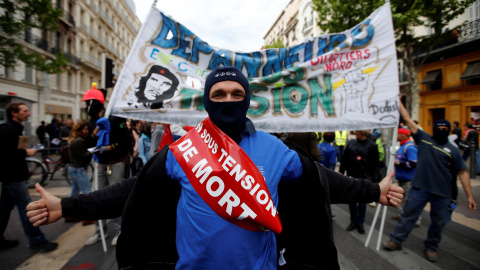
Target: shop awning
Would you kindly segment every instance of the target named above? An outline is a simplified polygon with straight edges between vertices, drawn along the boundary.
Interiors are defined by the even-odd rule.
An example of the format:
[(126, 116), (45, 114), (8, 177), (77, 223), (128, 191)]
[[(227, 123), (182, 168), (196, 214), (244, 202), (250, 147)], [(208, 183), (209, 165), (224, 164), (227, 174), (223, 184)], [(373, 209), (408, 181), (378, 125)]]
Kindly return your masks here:
[(480, 62), (476, 62), (471, 64), (469, 63), (460, 78), (464, 80), (472, 79), (475, 78), (480, 77)]
[(424, 79), (422, 80), (421, 84), (430, 84), (435, 83), (438, 79), (439, 75), (441, 74), (441, 70), (434, 70), (436, 71), (432, 71), (428, 72)]

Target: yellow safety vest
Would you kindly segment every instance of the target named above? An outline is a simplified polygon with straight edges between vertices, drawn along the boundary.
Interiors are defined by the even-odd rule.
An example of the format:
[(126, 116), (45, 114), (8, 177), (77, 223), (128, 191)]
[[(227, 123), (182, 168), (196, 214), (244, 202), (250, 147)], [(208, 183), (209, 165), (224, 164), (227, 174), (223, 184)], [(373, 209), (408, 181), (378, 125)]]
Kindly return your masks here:
[(347, 131), (335, 131), (335, 141), (337, 146), (342, 146), (346, 145), (347, 139)]
[(315, 132), (317, 137), (318, 144), (322, 143), (323, 141), (323, 132)]

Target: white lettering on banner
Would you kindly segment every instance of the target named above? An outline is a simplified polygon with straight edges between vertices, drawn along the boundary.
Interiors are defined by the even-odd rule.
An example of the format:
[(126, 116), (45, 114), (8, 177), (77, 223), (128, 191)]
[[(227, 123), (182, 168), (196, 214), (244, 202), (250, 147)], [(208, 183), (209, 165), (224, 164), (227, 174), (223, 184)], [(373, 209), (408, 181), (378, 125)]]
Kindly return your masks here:
[[(192, 170), (201, 185), (206, 182), (205, 187), (209, 195), (215, 198), (222, 196), (218, 202), (221, 207), (225, 206), (225, 211), (231, 216), (233, 207), (241, 207), (244, 211), (237, 219), (241, 220), (247, 217), (252, 217), (253, 219), (257, 216), (248, 205), (241, 201), (239, 197), (230, 188), (224, 195), (225, 187), (224, 180), (217, 176), (210, 176), (214, 169), (208, 163), (207, 159), (203, 158), (193, 166)], [(265, 209), (271, 213), (274, 218), (276, 215), (276, 209), (271, 199), (266, 191), (260, 188), (258, 183), (253, 187), (256, 181), (252, 176), (248, 174), (246, 170), (242, 168), (240, 164), (235, 165), (237, 162), (225, 149), (221, 148), (220, 158), (217, 160), (222, 167), (236, 182), (240, 182), (241, 186), (246, 190), (250, 190), (249, 194), (256, 197), (255, 198), (260, 205), (266, 205)], [(186, 139), (177, 146), (181, 153), (187, 163), (194, 155), (199, 154), (191, 139)], [(199, 125), (195, 128), (203, 140), (200, 140), (208, 146), (213, 143), (217, 146), (207, 129), (203, 129), (202, 125)], [(213, 155), (218, 152), (212, 149), (218, 149), (211, 147)]]
[(242, 179), (245, 174), (246, 174), (246, 170), (243, 170), (240, 174), (241, 167), (238, 163), (230, 173), (230, 174), (232, 177), (235, 173), (235, 179), (237, 182), (241, 179)]
[[(220, 177), (214, 176), (213, 176), (207, 181), (206, 188), (208, 192), (212, 197), (216, 197), (220, 196), (223, 192), (225, 187), (225, 185), (223, 181)], [(214, 183), (218, 183), (218, 186), (216, 190), (213, 190), (212, 187)]]
[(252, 186), (255, 182), (254, 178), (252, 176), (248, 175), (247, 175), (244, 180), (241, 181), (241, 185), (244, 189), (248, 190), (252, 188)]
[[(229, 172), (230, 167), (234, 166), (232, 165), (237, 163), (236, 162), (229, 154), (223, 163), (222, 166), (223, 167), (225, 171)], [(228, 167), (226, 166), (227, 164), (228, 166)]]
[(232, 213), (232, 209), (233, 207), (237, 207), (240, 203), (240, 199), (230, 188), (219, 201), (220, 202), (218, 202), (220, 206), (224, 206), (225, 203), (227, 203), (226, 211), (231, 217)]
[(185, 140), (185, 141), (178, 145), (179, 150), (186, 153), (183, 154), (183, 156), (186, 162), (189, 162), (189, 156), (190, 158), (194, 155), (198, 154), (198, 152), (195, 147), (190, 147), (192, 144), (191, 140)]
[(198, 172), (195, 174), (196, 178), (198, 178), (203, 175), (204, 176), (200, 179), (200, 183), (203, 184), (203, 183), (213, 170), (210, 166), (209, 166), (204, 169), (204, 166), (208, 163), (206, 159), (207, 158), (205, 158), (200, 161), (193, 167), (192, 171), (194, 174), (196, 170)]

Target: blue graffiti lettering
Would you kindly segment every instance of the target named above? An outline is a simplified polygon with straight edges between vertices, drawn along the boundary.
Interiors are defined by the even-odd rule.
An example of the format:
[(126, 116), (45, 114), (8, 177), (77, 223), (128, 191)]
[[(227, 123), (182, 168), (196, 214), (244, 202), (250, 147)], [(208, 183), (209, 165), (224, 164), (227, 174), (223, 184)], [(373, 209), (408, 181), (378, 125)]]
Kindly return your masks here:
[[(354, 40), (352, 44), (352, 49), (356, 49), (365, 47), (366, 46), (372, 41), (374, 34), (374, 29), (372, 25), (370, 25), (370, 19), (367, 19), (352, 30), (352, 36)], [(359, 37), (365, 30), (367, 34), (363, 38), (359, 38)]]
[(286, 70), (294, 66), (293, 65), (293, 64), (300, 61), (299, 56), (299, 52), (305, 49), (305, 43), (288, 48), (288, 56), (284, 59), (285, 63), (284, 65)]
[(227, 50), (217, 50), (219, 51), (215, 51), (209, 62), (208, 69), (212, 70), (220, 66), (232, 66), (232, 52)]
[(283, 68), (282, 67), (282, 63), (286, 57), (286, 48), (281, 48), (276, 50), (274, 49), (266, 50), (267, 58), (267, 63), (264, 65), (263, 70), (263, 75), (261, 76), (266, 76), (270, 75), (274, 73), (281, 72)]
[(260, 52), (255, 52), (251, 53), (236, 53), (235, 62), (235, 66), (241, 71), (244, 65), (247, 71), (248, 77), (254, 77), (258, 76), (259, 70), (262, 63), (261, 58), (262, 60), (262, 56)]

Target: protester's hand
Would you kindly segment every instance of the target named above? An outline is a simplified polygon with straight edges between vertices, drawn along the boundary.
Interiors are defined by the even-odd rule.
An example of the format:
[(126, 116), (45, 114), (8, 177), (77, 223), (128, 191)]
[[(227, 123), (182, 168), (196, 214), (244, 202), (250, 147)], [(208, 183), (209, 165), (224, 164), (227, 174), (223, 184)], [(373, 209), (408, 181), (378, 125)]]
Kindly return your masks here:
[(101, 154), (107, 152), (108, 150), (108, 146), (101, 146), (99, 149), (99, 153)]
[(400, 203), (403, 197), (404, 192), (403, 188), (391, 184), (390, 182), (394, 175), (394, 170), (392, 170), (379, 184), (381, 193), (380, 195), (379, 202), (380, 203), (387, 206), (398, 206)]
[(471, 198), (468, 198), (468, 207), (471, 211), (472, 209), (472, 212), (476, 210), (477, 206), (475, 201), (474, 201), (473, 197), (469, 197)]
[(57, 221), (62, 218), (62, 213), (61, 200), (48, 192), (42, 187), (37, 183), (35, 186), (36, 190), (41, 194), (42, 199), (29, 203), (26, 208), (27, 210), (27, 217), (29, 217), (29, 221), (36, 227), (53, 223)]
[(25, 149), (26, 151), (26, 155), (28, 156), (32, 156), (36, 154), (37, 150), (32, 148), (28, 148), (30, 149)]

